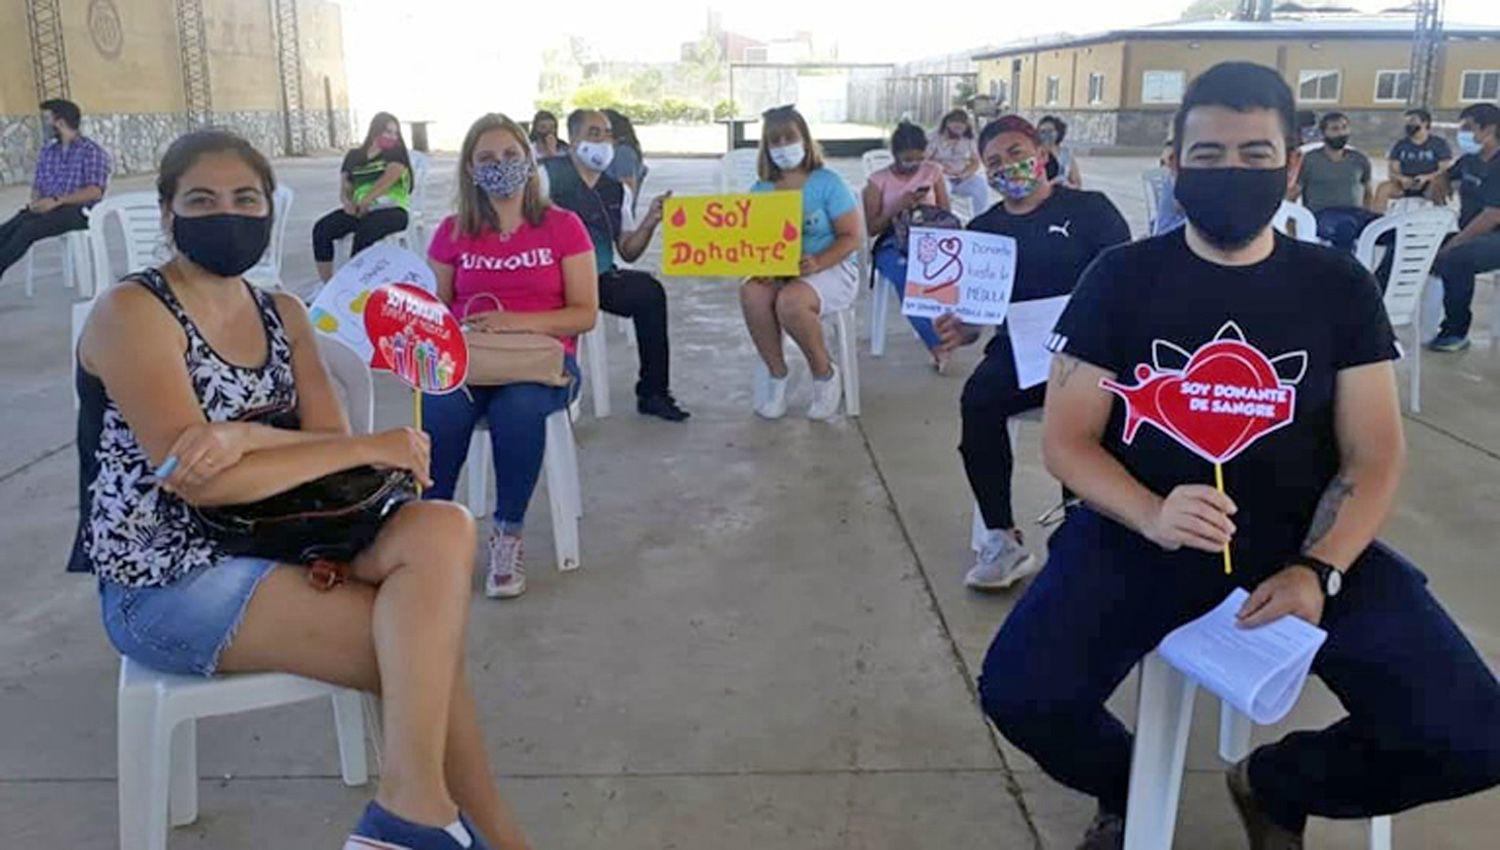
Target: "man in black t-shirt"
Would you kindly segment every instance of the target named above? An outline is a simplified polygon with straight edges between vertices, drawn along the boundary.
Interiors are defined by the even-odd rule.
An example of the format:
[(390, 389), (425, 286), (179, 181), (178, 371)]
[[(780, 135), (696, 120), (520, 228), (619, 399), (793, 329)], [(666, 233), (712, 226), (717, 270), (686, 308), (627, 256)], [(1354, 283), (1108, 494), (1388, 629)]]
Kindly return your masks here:
[(1463, 350), (1469, 346), (1468, 333), (1472, 320), (1471, 308), (1476, 275), (1500, 268), (1500, 107), (1486, 103), (1469, 106), (1461, 114), (1459, 141), (1465, 155), (1455, 169), (1460, 197), (1460, 232), (1449, 239), (1437, 257), (1433, 271), (1443, 279), (1444, 318), (1438, 334), (1428, 345), (1431, 350), (1449, 352)]
[[(1017, 264), (1012, 302), (1022, 302), (1070, 295), (1085, 267), (1104, 249), (1130, 240), (1129, 228), (1119, 212), (1103, 193), (1078, 190), (1049, 182), (1043, 169), (1048, 156), (1033, 125), (1019, 116), (1009, 114), (985, 126), (977, 144), (992, 185), (1003, 200), (971, 221), (968, 229), (1009, 236), (1017, 241)], [(987, 531), (964, 582), (971, 588), (984, 591), (1005, 589), (1036, 570), (1036, 559), (1026, 551), (1013, 516), (1011, 494), (1013, 451), (1007, 431), (1008, 418), (1042, 406), (1046, 385), (1020, 386), (1008, 327), (1001, 326), (987, 345), (984, 357), (964, 387), (961, 404), (963, 428), (960, 452)], [(980, 328), (964, 326), (950, 313), (935, 322), (945, 350), (977, 340)]]
[(1306, 817), (1367, 818), (1483, 790), (1500, 782), (1500, 684), (1426, 588), (1421, 572), (1374, 538), (1394, 502), (1404, 450), (1393, 365), (1395, 342), (1373, 279), (1347, 254), (1281, 237), (1269, 225), (1298, 166), (1291, 91), (1276, 71), (1248, 63), (1224, 63), (1191, 83), (1174, 122), (1176, 193), (1190, 222), (1180, 231), (1106, 251), (1087, 271), (1055, 329), (1043, 443), (1047, 467), (1084, 502), (1052, 537), (1048, 563), (1003, 625), (986, 656), (980, 688), (984, 708), (999, 730), (1057, 780), (1098, 799), (1099, 812), (1082, 846), (1091, 850), (1122, 848), (1132, 747), (1131, 734), (1103, 705), (1130, 670), (1174, 628), (1210, 610), (1237, 587), (1250, 591), (1238, 621), (1247, 628), (1290, 615), (1321, 626), (1329, 634), (1312, 667), (1349, 710), (1346, 718), (1319, 732), (1299, 732), (1257, 750), (1230, 770), (1227, 783), (1254, 850), (1301, 848)]
[(1453, 161), (1453, 155), (1446, 139), (1431, 133), (1431, 114), (1427, 110), (1418, 108), (1405, 111), (1405, 136), (1394, 144), (1388, 156), (1388, 180), (1378, 188), (1373, 209), (1382, 212), (1391, 199), (1402, 197), (1425, 197), (1435, 203), (1443, 203), (1447, 191), (1443, 178)]

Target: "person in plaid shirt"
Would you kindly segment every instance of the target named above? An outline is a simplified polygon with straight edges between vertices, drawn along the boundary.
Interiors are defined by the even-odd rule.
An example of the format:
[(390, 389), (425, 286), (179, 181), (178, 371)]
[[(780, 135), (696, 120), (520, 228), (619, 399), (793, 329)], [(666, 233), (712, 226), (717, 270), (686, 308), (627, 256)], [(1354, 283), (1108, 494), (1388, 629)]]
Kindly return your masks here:
[(36, 241), (87, 227), (86, 209), (103, 198), (111, 168), (111, 157), (101, 146), (79, 133), (81, 115), (79, 107), (70, 101), (55, 98), (40, 104), (46, 141), (40, 151), (29, 205), (0, 227), (0, 275), (23, 256)]

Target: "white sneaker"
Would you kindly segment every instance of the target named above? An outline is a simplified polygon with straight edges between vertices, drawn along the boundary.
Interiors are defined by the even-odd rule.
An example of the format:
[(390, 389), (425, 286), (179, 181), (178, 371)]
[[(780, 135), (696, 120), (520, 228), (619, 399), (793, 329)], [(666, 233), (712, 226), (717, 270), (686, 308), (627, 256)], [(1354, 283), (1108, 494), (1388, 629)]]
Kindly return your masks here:
[(812, 383), (813, 399), (807, 413), (809, 419), (822, 421), (834, 418), (838, 413), (842, 396), (842, 383), (837, 368), (831, 366), (831, 376), (825, 380), (814, 379)]
[(758, 366), (754, 391), (754, 412), (763, 418), (771, 420), (782, 418), (787, 410), (787, 396), (789, 376), (777, 379), (772, 376), (763, 363)]
[(523, 561), (522, 537), (492, 532), (488, 542), (488, 567), (485, 585), (485, 595), (492, 599), (506, 599), (519, 597), (526, 590), (526, 579)]
[(1018, 533), (992, 529), (986, 531), (986, 537), (976, 557), (975, 563), (965, 577), (965, 584), (970, 588), (983, 591), (995, 591), (1007, 589), (1023, 578), (1037, 572), (1039, 568), (1039, 561), (1024, 548)]

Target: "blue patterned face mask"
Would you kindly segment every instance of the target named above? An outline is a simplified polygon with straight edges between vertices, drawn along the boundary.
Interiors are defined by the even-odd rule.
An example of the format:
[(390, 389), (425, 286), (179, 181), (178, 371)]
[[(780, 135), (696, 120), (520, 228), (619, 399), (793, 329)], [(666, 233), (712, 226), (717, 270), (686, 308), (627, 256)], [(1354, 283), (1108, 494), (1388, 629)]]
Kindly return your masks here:
[(531, 176), (532, 168), (530, 160), (524, 157), (484, 162), (473, 169), (473, 182), (480, 188), (493, 197), (507, 198), (513, 196), (522, 190)]

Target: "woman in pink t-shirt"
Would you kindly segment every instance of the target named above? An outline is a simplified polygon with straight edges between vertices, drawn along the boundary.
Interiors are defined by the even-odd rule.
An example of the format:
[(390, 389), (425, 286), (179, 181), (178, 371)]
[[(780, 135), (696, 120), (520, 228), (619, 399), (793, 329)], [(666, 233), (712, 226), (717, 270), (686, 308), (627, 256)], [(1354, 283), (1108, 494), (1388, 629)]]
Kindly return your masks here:
[[(438, 280), (438, 294), (462, 320), (493, 330), (548, 334), (561, 340), (567, 353), (565, 364), (577, 383), (576, 336), (594, 327), (598, 309), (598, 285), (593, 245), (578, 216), (551, 205), (541, 190), (535, 157), (524, 131), (507, 117), (490, 113), (469, 129), (459, 158), (459, 211), (439, 224), (429, 249), (429, 260)], [(489, 540), (486, 594), (492, 598), (513, 598), (525, 591), (521, 535), (525, 511), (538, 479), (545, 450), (545, 418), (568, 404), (571, 389), (529, 383), (473, 387), (452, 394), (423, 397), (423, 424), (432, 438), (431, 499), (451, 499), (477, 421), (487, 420), (494, 455), (497, 501)]]

